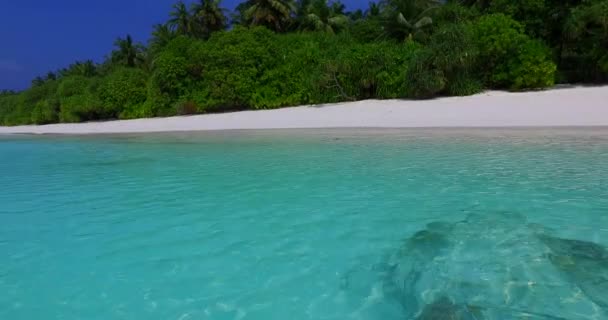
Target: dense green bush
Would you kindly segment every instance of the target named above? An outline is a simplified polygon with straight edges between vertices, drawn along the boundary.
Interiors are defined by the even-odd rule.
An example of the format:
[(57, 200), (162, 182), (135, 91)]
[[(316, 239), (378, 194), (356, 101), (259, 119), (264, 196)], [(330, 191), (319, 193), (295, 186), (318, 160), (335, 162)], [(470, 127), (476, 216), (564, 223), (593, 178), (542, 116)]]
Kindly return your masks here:
[(350, 29), (350, 33), (356, 41), (367, 43), (376, 41), (385, 40), (386, 34), (383, 24), (381, 20), (377, 18), (373, 19), (370, 19), (355, 21)]
[(430, 39), (428, 46), (432, 53), (433, 64), (445, 73), (448, 79), (457, 74), (469, 74), (472, 68), (476, 65), (478, 54), (478, 49), (473, 40), (474, 35), (470, 25), (466, 23), (458, 24), (447, 24), (434, 33)]
[(608, 0), (595, 0), (591, 1), (583, 1), (582, 5), (572, 10), (571, 15), (567, 21), (565, 28), (570, 49), (565, 52), (568, 65), (564, 65), (564, 71), (568, 72), (570, 77), (568, 81), (599, 82), (603, 82), (608, 81)]
[(103, 111), (103, 107), (94, 94), (88, 91), (81, 94), (63, 98), (62, 97), (60, 117), (61, 122), (76, 122), (96, 120), (107, 118)]
[(524, 30), (522, 25), (508, 16), (501, 14), (494, 14), (484, 16), (477, 20), (474, 26), (476, 44), (480, 49), (480, 68), (488, 70), (493, 68), (502, 63), (516, 52), (520, 43), (527, 41), (528, 37), (524, 34)]
[(519, 50), (504, 63), (498, 66), (493, 78), (496, 83), (503, 83), (513, 90), (544, 88), (554, 85), (556, 67), (554, 63), (549, 60), (550, 52), (548, 48), (538, 41), (532, 40), (528, 40), (518, 46)]
[(547, 9), (547, 0), (492, 0), (488, 11), (495, 13), (499, 13), (507, 15), (518, 21), (523, 26), (526, 33), (534, 37), (542, 36), (546, 31), (545, 29), (546, 21), (550, 16), (551, 12)]
[(314, 34), (308, 33), (300, 35), (287, 35), (279, 36), (274, 39), (275, 43), (272, 50), (278, 61), (261, 71), (261, 75), (257, 80), (257, 88), (252, 94), (248, 103), (253, 109), (268, 109), (292, 105), (315, 103), (311, 93), (315, 90), (314, 84), (320, 76), (320, 65), (325, 58), (320, 43), (327, 36), (323, 34)]
[(27, 110), (23, 110), (23, 104), (21, 103), (22, 99), (21, 95), (14, 94), (16, 95), (8, 95), (0, 96), (0, 125), (12, 125), (25, 124), (30, 123), (30, 119), (25, 118), (28, 116)]
[(480, 16), (479, 10), (475, 7), (469, 7), (463, 6), (458, 3), (449, 2), (435, 10), (433, 18), (433, 24), (434, 28), (440, 28), (447, 24), (455, 24), (464, 23), (472, 21)]
[(153, 63), (153, 70), (151, 78), (151, 82), (154, 88), (174, 101), (178, 99), (182, 95), (186, 94), (190, 88), (196, 81), (200, 79), (201, 73), (200, 66), (191, 60), (197, 60), (190, 56), (196, 52), (197, 48), (203, 45), (203, 41), (198, 41), (187, 37), (178, 37), (170, 42), (167, 46), (155, 59)]
[(436, 66), (434, 62), (434, 54), (430, 49), (426, 48), (422, 50), (418, 51), (412, 60), (405, 78), (405, 84), (407, 96), (408, 98), (423, 99), (433, 98), (445, 90), (447, 81), (445, 73)]
[(20, 123), (26, 123), (43, 124), (55, 122), (57, 121), (58, 106), (57, 95), (58, 81), (53, 80), (34, 87), (20, 94), (17, 106), (17, 112), (20, 116)]
[(59, 119), (63, 122), (76, 122), (101, 119), (103, 115), (98, 115), (100, 107), (95, 95), (95, 91), (98, 79), (87, 78), (83, 76), (68, 76), (60, 80), (57, 92), (60, 107)]
[(102, 112), (105, 118), (115, 118), (119, 117), (128, 118), (130, 114), (136, 110), (141, 108), (145, 102), (147, 97), (146, 85), (147, 81), (147, 76), (145, 72), (139, 69), (131, 68), (122, 68), (112, 73), (104, 79), (98, 89), (98, 93), (99, 99), (102, 105)]
[(480, 55), (477, 66), (483, 74), (483, 78), (489, 86), (516, 90), (548, 87), (554, 83), (556, 67), (551, 60), (550, 51), (541, 43), (528, 37), (525, 33), (522, 25), (508, 16), (501, 14), (492, 14), (481, 17), (474, 25), (476, 43), (479, 49)]
[(246, 29), (241, 27), (229, 32), (220, 32), (215, 34), (206, 42), (196, 48), (189, 55), (201, 69), (204, 76), (200, 85), (208, 91), (208, 97), (202, 106), (202, 110), (211, 111), (241, 109), (247, 108), (256, 90), (258, 79), (263, 75), (263, 71), (280, 62), (277, 56), (274, 41), (275, 35), (267, 29), (261, 28)]
[(59, 119), (58, 115), (58, 111), (60, 106), (59, 101), (55, 98), (47, 98), (36, 103), (32, 111), (31, 118), (31, 122), (35, 124), (48, 124), (57, 122)]
[(321, 84), (325, 86), (323, 90), (328, 90), (329, 94), (334, 96), (336, 100), (353, 100), (375, 98), (400, 98), (405, 96), (406, 92), (403, 80), (406, 74), (408, 65), (418, 47), (413, 43), (398, 45), (388, 42), (379, 42), (367, 44), (352, 43), (333, 58), (327, 61), (324, 70), (324, 78)]
[(176, 98), (185, 93), (190, 85), (191, 80), (188, 76), (188, 63), (186, 58), (181, 56), (175, 56), (171, 51), (160, 54), (154, 62), (154, 70), (152, 76), (151, 81), (159, 91), (171, 97)]
[(430, 98), (440, 94), (463, 95), (468, 95), (480, 92), (483, 87), (476, 78), (473, 69), (477, 61), (478, 49), (473, 39), (474, 35), (470, 25), (466, 23), (446, 24), (438, 30), (431, 36), (428, 46), (416, 56), (416, 59), (412, 60), (407, 78), (408, 96), (412, 98)]
[[(236, 23), (231, 30), (226, 30), (226, 19), (216, 2), (206, 3), (210, 19), (201, 19), (201, 7), (197, 6), (177, 12), (180, 20), (156, 26), (147, 49), (128, 35), (116, 41), (115, 48), (101, 64), (91, 61), (77, 62), (65, 68), (33, 80), (31, 88), (18, 93), (0, 91), (0, 125), (11, 125), (179, 115), (247, 109), (267, 109), (304, 104), (315, 104), (374, 98), (431, 98), (443, 95), (471, 95), (487, 88), (517, 90), (550, 87), (556, 79), (562, 82), (608, 82), (608, 0), (539, 0), (445, 1), (439, 6), (433, 0), (411, 1), (389, 0), (371, 4), (368, 10), (348, 13), (340, 3), (301, 1), (293, 13), (287, 6), (279, 11), (269, 3), (263, 3), (252, 11), (247, 3), (239, 6)], [(277, 33), (256, 25), (265, 24), (270, 21), (281, 22), (269, 24)]]
[(146, 100), (141, 107), (137, 109), (126, 110), (120, 115), (124, 119), (148, 117), (163, 116), (172, 116), (176, 114), (175, 110), (171, 107), (174, 100), (169, 94), (161, 92), (161, 91), (156, 84), (153, 79), (150, 79), (146, 87), (147, 96)]
[(81, 76), (69, 76), (62, 79), (58, 85), (57, 94), (60, 98), (66, 98), (71, 96), (84, 94), (88, 89), (90, 82), (88, 78)]

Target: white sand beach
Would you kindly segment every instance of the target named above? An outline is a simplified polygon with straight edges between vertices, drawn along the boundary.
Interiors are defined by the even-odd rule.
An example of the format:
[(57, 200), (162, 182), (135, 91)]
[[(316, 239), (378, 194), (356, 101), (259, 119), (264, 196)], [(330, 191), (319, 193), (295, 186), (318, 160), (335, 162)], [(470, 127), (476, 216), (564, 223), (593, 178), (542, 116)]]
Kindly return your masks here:
[(0, 134), (30, 133), (35, 134), (90, 134), (189, 131), (242, 129), (339, 128), (410, 128), (433, 127), (531, 127), (576, 126), (608, 126), (608, 86), (600, 87), (581, 87), (563, 88), (532, 92), (516, 93), (493, 91), (467, 97), (452, 97), (422, 101), (400, 100), (370, 100), (326, 105), (293, 107), (273, 110), (252, 111), (177, 117), (96, 122), (73, 124), (56, 124), (40, 126), (28, 126), (0, 127)]

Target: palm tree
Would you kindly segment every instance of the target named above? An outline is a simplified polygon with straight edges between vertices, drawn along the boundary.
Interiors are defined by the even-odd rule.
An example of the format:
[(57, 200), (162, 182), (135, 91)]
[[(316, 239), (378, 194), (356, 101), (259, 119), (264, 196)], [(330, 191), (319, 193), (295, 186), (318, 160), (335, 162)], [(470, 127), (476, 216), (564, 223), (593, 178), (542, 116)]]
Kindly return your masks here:
[(353, 21), (358, 21), (358, 20), (374, 18), (379, 17), (381, 13), (381, 7), (375, 2), (369, 2), (369, 4), (368, 9), (364, 10), (360, 9), (347, 13), (347, 16)]
[(386, 31), (392, 36), (401, 39), (411, 39), (414, 37), (420, 37), (424, 35), (424, 30), (434, 23), (431, 14), (434, 9), (439, 8), (442, 2), (439, 0), (384, 0), (381, 4), (386, 23)]
[(97, 73), (97, 67), (95, 63), (91, 60), (87, 60), (83, 62), (77, 62), (76, 68), (78, 73), (79, 74), (86, 77), (92, 77), (96, 75)]
[(152, 36), (149, 42), (149, 47), (150, 51), (154, 53), (159, 51), (166, 46), (169, 42), (175, 38), (176, 34), (169, 26), (168, 24), (156, 24), (153, 28)]
[(130, 35), (127, 35), (126, 38), (118, 38), (114, 43), (117, 49), (113, 51), (111, 57), (112, 63), (121, 64), (130, 67), (135, 67), (139, 63), (144, 61), (143, 52), (143, 47), (141, 44), (135, 43)]
[(72, 76), (77, 75), (77, 76), (92, 77), (97, 74), (97, 65), (91, 60), (87, 60), (83, 62), (79, 61), (69, 65), (67, 68), (64, 68), (59, 71), (59, 75), (62, 77)]
[(381, 10), (381, 6), (374, 2), (370, 2), (369, 5), (368, 9), (366, 10), (364, 14), (366, 18), (376, 17), (380, 16)]
[(344, 4), (338, 0), (335, 0), (334, 2), (333, 0), (329, 6), (332, 12), (336, 14), (345, 15), (345, 10), (346, 8)]
[(313, 31), (321, 31), (333, 34), (347, 26), (349, 22), (349, 18), (343, 13), (344, 9), (344, 5), (333, 6), (328, 6), (327, 0), (314, 0), (308, 7), (301, 29)]
[(302, 25), (304, 22), (308, 13), (309, 8), (311, 4), (312, 0), (297, 0), (295, 4), (295, 19), (294, 23), (296, 28)]
[(194, 32), (193, 31), (193, 20), (188, 9), (186, 5), (182, 0), (173, 5), (173, 11), (170, 12), (170, 19), (168, 22), (169, 27), (173, 29), (177, 34), (182, 35), (192, 36)]
[(364, 11), (361, 9), (356, 9), (358, 10), (348, 12), (346, 15), (348, 16), (351, 21), (355, 21), (362, 20), (364, 17)]
[(50, 71), (49, 71), (46, 76), (45, 81), (50, 81), (57, 80), (57, 76), (54, 72)]
[(44, 78), (40, 77), (42, 76), (36, 76), (32, 81), (32, 87), (40, 86), (44, 84), (45, 82)]
[(265, 26), (275, 31), (280, 32), (285, 31), (287, 27), (293, 18), (293, 14), (295, 10), (295, 6), (292, 0), (247, 0), (249, 7), (245, 12), (245, 16), (249, 24), (254, 26), (259, 25)]
[(251, 7), (251, 3), (249, 2), (241, 2), (241, 3), (237, 5), (231, 15), (230, 20), (231, 24), (234, 25), (248, 25), (249, 23), (248, 18), (247, 20), (246, 14), (247, 10)]
[(193, 4), (191, 10), (192, 14), (191, 15), (194, 21), (194, 27), (196, 30), (197, 34), (204, 38), (208, 38), (213, 32), (224, 30), (227, 26), (227, 19), (224, 13), (225, 9), (221, 8), (220, 5), (221, 0), (200, 0), (200, 2)]

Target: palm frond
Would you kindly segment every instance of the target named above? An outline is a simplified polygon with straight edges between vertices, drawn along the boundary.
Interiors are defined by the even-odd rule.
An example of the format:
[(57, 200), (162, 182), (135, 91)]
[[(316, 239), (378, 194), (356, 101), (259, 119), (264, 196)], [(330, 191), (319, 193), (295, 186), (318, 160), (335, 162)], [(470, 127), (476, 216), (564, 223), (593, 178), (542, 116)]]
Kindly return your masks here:
[(412, 27), (411, 23), (407, 20), (403, 14), (404, 13), (399, 12), (396, 17), (396, 19), (397, 23), (405, 26), (409, 28), (413, 28)]
[(415, 23), (414, 26), (415, 29), (419, 29), (432, 24), (433, 23), (433, 19), (427, 16), (426, 16), (422, 18)]

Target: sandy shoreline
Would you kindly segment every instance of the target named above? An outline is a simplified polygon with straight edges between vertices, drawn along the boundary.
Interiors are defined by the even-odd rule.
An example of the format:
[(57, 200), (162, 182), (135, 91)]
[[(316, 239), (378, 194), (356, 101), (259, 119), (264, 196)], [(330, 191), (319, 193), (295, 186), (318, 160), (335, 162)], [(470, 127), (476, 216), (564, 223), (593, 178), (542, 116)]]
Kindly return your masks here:
[(412, 128), (435, 127), (540, 127), (567, 126), (608, 126), (608, 86), (600, 87), (580, 87), (557, 89), (536, 92), (514, 93), (491, 91), (468, 97), (453, 97), (422, 101), (396, 100), (372, 100), (317, 106), (306, 106), (260, 111), (244, 111), (240, 112), (179, 117), (128, 120), (71, 124), (58, 124), (39, 126), (0, 127), (0, 134), (32, 133), (37, 134), (82, 134), (164, 132), (243, 129), (295, 129), (318, 128)]

